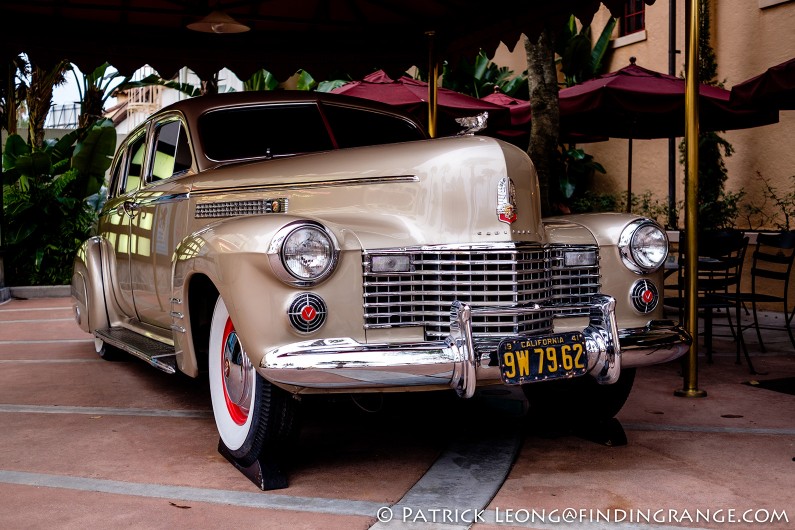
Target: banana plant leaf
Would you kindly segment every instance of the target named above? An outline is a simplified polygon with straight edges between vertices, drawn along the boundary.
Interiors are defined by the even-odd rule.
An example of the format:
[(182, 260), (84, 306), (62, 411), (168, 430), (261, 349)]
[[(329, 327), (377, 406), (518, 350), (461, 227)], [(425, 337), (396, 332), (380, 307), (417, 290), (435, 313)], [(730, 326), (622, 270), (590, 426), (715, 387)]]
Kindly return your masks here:
[(104, 182), (105, 172), (110, 166), (116, 145), (116, 130), (107, 121), (98, 126), (92, 127), (85, 139), (76, 146), (72, 159), (72, 165), (80, 174), (78, 181), (84, 192), (84, 198), (98, 192)]

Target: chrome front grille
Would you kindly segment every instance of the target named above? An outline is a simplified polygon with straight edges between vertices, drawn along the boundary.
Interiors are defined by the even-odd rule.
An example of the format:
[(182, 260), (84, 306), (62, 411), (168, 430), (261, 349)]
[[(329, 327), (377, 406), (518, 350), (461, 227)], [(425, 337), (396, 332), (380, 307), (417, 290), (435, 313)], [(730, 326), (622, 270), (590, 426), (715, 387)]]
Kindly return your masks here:
[[(364, 327), (370, 329), (404, 326), (424, 326), (426, 340), (438, 340), (449, 335), (449, 310), (453, 301), (458, 300), (474, 307), (491, 306), (514, 307), (537, 303), (550, 306), (586, 303), (599, 291), (598, 247), (594, 246), (575, 246), (504, 243), (486, 246), (451, 247), (445, 246), (371, 251), (363, 253), (364, 286)], [(567, 310), (555, 311), (554, 307), (547, 311), (528, 315), (491, 317), (473, 317), (473, 332), (476, 341), (496, 340), (508, 336), (541, 334), (552, 331), (552, 316), (578, 316), (587, 312)], [(372, 256), (408, 256), (410, 266), (407, 272), (372, 272)], [(596, 265), (564, 266), (565, 252), (589, 252), (596, 256)]]

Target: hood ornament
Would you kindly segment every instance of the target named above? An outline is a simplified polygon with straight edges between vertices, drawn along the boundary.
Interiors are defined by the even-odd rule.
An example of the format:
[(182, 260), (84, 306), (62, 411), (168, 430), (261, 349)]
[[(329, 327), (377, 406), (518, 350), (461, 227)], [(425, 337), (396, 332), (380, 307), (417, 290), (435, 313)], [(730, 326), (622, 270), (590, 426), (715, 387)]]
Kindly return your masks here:
[(483, 130), (487, 127), (488, 112), (487, 111), (474, 116), (455, 118), (455, 121), (465, 129), (457, 133), (457, 136), (461, 136), (472, 135), (476, 132)]
[(497, 207), (498, 221), (511, 224), (517, 220), (517, 212), (515, 192), (515, 187), (513, 181), (507, 177), (502, 177), (499, 182), (497, 188)]

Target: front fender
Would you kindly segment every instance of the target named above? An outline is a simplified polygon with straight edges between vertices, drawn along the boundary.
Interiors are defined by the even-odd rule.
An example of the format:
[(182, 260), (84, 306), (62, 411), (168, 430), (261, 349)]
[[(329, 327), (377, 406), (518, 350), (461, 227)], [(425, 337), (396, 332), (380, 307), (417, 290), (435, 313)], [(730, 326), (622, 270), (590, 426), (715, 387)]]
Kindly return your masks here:
[[(650, 274), (640, 274), (632, 271), (625, 265), (619, 250), (619, 239), (626, 226), (644, 217), (631, 214), (617, 213), (594, 213), (562, 216), (544, 219), (544, 226), (550, 243), (567, 244), (597, 243), (600, 248), (600, 292), (616, 299), (616, 317), (619, 329), (638, 328), (646, 326), (650, 320), (660, 320), (664, 318), (662, 300), (664, 289), (663, 267)], [(640, 279), (649, 280), (658, 289), (660, 300), (654, 310), (648, 313), (643, 313), (634, 308), (631, 298), (632, 286)]]
[[(331, 329), (335, 335), (365, 338), (361, 318), (355, 319), (352, 310), (362, 311), (362, 276), (361, 247), (358, 240), (351, 231), (321, 220), (283, 215), (277, 216), (240, 217), (214, 223), (186, 237), (179, 245), (173, 256), (172, 311), (175, 347), (179, 369), (190, 375), (198, 374), (197, 347), (192, 342), (192, 319), (189, 313), (190, 282), (194, 276), (201, 275), (209, 279), (225, 302), (233, 323), (252, 363), (257, 366), (267, 350), (279, 345), (311, 339), (312, 335), (298, 332), (288, 323), (287, 310), (298, 293), (311, 292), (323, 298), (328, 307), (327, 321), (318, 333), (327, 336)], [(293, 287), (278, 279), (267, 256), (273, 236), (285, 225), (297, 220), (310, 220), (321, 222), (333, 232), (341, 249), (335, 272), (321, 283), (308, 288)]]

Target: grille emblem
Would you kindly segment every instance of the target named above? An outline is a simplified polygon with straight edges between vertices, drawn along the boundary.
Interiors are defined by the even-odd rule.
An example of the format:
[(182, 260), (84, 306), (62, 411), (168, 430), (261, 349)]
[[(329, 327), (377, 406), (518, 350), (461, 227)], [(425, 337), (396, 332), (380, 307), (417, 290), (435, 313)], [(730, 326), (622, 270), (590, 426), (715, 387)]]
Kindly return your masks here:
[(497, 212), (499, 221), (504, 223), (511, 224), (517, 220), (517, 213), (515, 193), (515, 186), (511, 179), (507, 177), (502, 177), (498, 183), (497, 192)]
[(651, 282), (647, 280), (638, 280), (633, 285), (630, 292), (630, 298), (635, 309), (644, 314), (653, 311), (657, 306), (659, 299), (659, 294), (655, 285)]
[(291, 325), (300, 332), (305, 333), (309, 333), (317, 330), (323, 325), (326, 319), (327, 311), (327, 307), (323, 299), (312, 293), (301, 293), (294, 298), (288, 310), (288, 315)]

